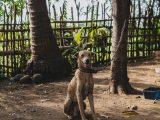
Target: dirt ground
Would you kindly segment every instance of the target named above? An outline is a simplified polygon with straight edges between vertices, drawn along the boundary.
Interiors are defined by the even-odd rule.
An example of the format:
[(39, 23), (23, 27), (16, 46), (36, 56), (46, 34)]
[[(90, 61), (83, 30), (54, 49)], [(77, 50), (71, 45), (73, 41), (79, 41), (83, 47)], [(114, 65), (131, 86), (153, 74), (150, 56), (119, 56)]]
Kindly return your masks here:
[[(12, 83), (5, 81), (0, 83), (0, 120), (67, 120), (66, 116), (63, 113), (63, 104), (66, 94), (66, 89), (71, 77), (69, 77), (64, 80), (60, 80), (59, 82), (50, 83), (37, 85), (23, 85)], [(94, 74), (95, 84), (94, 92), (95, 106), (97, 117), (101, 120), (160, 120), (160, 101), (156, 101), (155, 103), (151, 100), (144, 99), (143, 95), (130, 95), (122, 96), (110, 94), (107, 91), (110, 74), (109, 70), (104, 70)], [(142, 91), (145, 88), (152, 86), (160, 86), (160, 74), (155, 73), (154, 69), (157, 67), (160, 67), (160, 62), (155, 60), (153, 61), (149, 61), (141, 63), (131, 64), (128, 65), (128, 75), (130, 79), (131, 84), (136, 88)], [(129, 110), (129, 106), (137, 106), (136, 114), (132, 115), (127, 115), (123, 114), (124, 111)], [(86, 100), (87, 104), (87, 112), (90, 113), (88, 102)]]

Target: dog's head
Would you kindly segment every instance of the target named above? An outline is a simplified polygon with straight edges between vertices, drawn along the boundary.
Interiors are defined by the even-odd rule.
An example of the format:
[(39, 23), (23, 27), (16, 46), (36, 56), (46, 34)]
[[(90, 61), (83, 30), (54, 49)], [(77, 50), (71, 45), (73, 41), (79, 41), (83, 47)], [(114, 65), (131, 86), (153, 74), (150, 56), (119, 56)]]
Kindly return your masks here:
[(81, 68), (91, 68), (92, 67), (91, 63), (91, 59), (92, 57), (95, 53), (85, 50), (81, 51), (80, 51), (77, 56), (78, 67)]

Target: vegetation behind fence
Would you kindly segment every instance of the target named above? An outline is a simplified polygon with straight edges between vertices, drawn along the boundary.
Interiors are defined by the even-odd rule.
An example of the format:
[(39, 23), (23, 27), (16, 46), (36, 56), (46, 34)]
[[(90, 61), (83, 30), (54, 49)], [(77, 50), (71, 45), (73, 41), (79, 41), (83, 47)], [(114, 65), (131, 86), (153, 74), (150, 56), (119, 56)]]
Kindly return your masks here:
[[(101, 28), (106, 28), (107, 35), (101, 44), (96, 46), (91, 46), (87, 49), (93, 50), (92, 51), (96, 52), (96, 56), (94, 58), (94, 65), (105, 65), (109, 63), (111, 59), (111, 54), (112, 18), (109, 12), (111, 8), (110, 8), (108, 3), (101, 4), (97, 3), (97, 4), (86, 8), (85, 16), (85, 20), (81, 20), (80, 7), (79, 3), (76, 4), (76, 11), (71, 6), (70, 11), (71, 19), (69, 20), (65, 17), (67, 16), (66, 9), (66, 3), (65, 1), (60, 9), (60, 13), (59, 17), (55, 6), (48, 3), (49, 7), (49, 14), (51, 19), (51, 23), (52, 27), (57, 39), (57, 43), (60, 48), (66, 48), (62, 50), (62, 51), (66, 58), (71, 62), (73, 66), (73, 53), (65, 54), (66, 49), (70, 49), (71, 45), (74, 40), (74, 33), (83, 28), (84, 33), (82, 37), (84, 40), (87, 39), (89, 31), (94, 29)], [(27, 3), (25, 8), (24, 6), (23, 9), (18, 9), (16, 5), (13, 6), (9, 9), (5, 9), (1, 17), (0, 32), (0, 76), (10, 76), (24, 67), (27, 61), (30, 57), (30, 44), (31, 44), (29, 32), (29, 19), (28, 14)], [(136, 60), (139, 58), (146, 58), (150, 57), (153, 51), (160, 50), (160, 6), (157, 6), (158, 0), (151, 0), (151, 2), (147, 4), (144, 3), (143, 6), (140, 0), (136, 1), (137, 0), (132, 0), (131, 15), (130, 14), (128, 33), (128, 58), (132, 60)], [(78, 20), (75, 20), (75, 11), (78, 16)], [(145, 11), (143, 8), (146, 4)]]

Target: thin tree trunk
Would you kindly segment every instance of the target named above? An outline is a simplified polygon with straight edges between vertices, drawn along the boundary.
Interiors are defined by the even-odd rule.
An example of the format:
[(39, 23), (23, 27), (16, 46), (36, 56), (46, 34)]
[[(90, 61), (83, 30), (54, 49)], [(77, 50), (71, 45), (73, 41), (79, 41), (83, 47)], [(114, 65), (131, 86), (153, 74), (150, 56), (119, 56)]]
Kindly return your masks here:
[(57, 45), (56, 40), (53, 33), (51, 26), (49, 16), (48, 18), (48, 13), (46, 4), (46, 0), (30, 0), (28, 1), (29, 9), (30, 22), (31, 42), (31, 58), (28, 62), (27, 69), (27, 73), (32, 74), (36, 73), (40, 73), (48, 77), (57, 77), (65, 75), (69, 73), (70, 72), (70, 68), (68, 62), (62, 57), (59, 49)]
[(123, 93), (127, 93), (131, 92), (132, 88), (129, 83), (129, 80), (127, 74), (127, 41), (128, 27), (128, 23), (130, 8), (130, 0), (112, 0), (112, 5), (113, 25), (112, 44), (112, 53), (111, 72), (111, 79), (109, 85), (109, 89), (111, 93), (117, 93), (121, 94)]

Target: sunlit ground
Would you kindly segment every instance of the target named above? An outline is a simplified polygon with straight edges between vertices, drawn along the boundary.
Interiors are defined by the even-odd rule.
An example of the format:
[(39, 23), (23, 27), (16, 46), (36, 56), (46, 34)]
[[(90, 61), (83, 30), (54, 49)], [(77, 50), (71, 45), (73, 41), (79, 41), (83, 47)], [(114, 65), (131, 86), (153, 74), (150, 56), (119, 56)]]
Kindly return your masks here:
[[(13, 84), (6, 82), (2, 82), (0, 86), (0, 119), (3, 120), (67, 120), (66, 116), (64, 116), (63, 111), (63, 104), (66, 94), (67, 85), (71, 77), (58, 82), (36, 85), (20, 85), (13, 83)], [(109, 120), (160, 120), (160, 115), (159, 113), (160, 109), (160, 101), (156, 101), (156, 103), (153, 103), (153, 100), (148, 100), (144, 99), (143, 95), (130, 95), (126, 96), (112, 95), (107, 92), (108, 85), (108, 81), (110, 76), (109, 70), (101, 71), (94, 75), (95, 81), (96, 81), (94, 90), (95, 106), (97, 117), (103, 120), (107, 120), (109, 116)], [(138, 89), (141, 90), (150, 86), (160, 86), (160, 75), (155, 73), (154, 69), (159, 66), (160, 68), (160, 62), (155, 60), (153, 61), (149, 61), (141, 63), (133, 64), (129, 64), (129, 69), (128, 67), (130, 81), (133, 86)], [(136, 115), (124, 115), (122, 112), (126, 111), (131, 106), (137, 106)], [(87, 112), (90, 113), (89, 105), (87, 103)]]

